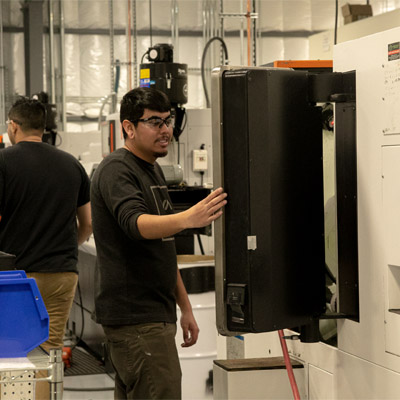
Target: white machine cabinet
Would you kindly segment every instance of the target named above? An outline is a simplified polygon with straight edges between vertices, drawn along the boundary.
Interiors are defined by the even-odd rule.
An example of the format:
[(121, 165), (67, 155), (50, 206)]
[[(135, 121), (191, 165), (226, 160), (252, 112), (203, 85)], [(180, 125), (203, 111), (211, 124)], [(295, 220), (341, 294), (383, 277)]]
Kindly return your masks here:
[[(309, 367), (309, 389), (321, 392), (316, 379), (311, 386), (312, 371), (317, 368), (328, 377), (331, 393), (327, 393), (325, 398), (340, 399), (400, 399), (400, 194), (400, 27), (352, 41), (342, 43), (334, 47), (334, 71), (339, 72), (356, 70), (357, 138), (358, 228), (360, 322), (338, 320), (338, 348), (331, 348), (320, 344), (307, 346), (297, 343), (289, 343), (292, 353), (299, 356)], [(309, 392), (309, 398), (315, 398), (313, 394)]]
[[(357, 172), (359, 281), (359, 322), (348, 320), (338, 320), (338, 346), (334, 347), (321, 343), (308, 344), (297, 341), (287, 341), (290, 355), (305, 366), (304, 382), (299, 382), (307, 388), (307, 399), (375, 399), (384, 400), (400, 398), (400, 27), (336, 45), (333, 59), (335, 72), (356, 71)], [(268, 349), (276, 348), (277, 334), (261, 334), (257, 335), (244, 335), (243, 346), (245, 357), (259, 357), (268, 356)], [(257, 341), (257, 351), (250, 350)]]
[(400, 348), (398, 339), (400, 335), (400, 282), (399, 277), (400, 259), (399, 255), (400, 247), (400, 192), (399, 188), (400, 130), (400, 29), (398, 28), (340, 44), (334, 48), (334, 71), (356, 70), (357, 118), (358, 204), (360, 319), (360, 323), (345, 321), (339, 322), (338, 331), (337, 390), (337, 398), (377, 398), (382, 399), (399, 398), (400, 388)]

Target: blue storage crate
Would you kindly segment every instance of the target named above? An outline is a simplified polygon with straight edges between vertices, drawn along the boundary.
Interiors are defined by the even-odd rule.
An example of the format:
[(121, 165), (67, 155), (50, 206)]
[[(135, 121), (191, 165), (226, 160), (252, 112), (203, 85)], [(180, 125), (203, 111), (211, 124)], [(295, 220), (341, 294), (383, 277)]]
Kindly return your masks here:
[(25, 271), (15, 270), (10, 271), (0, 271), (0, 358), (26, 357), (29, 352), (48, 339), (49, 333), (49, 317), (35, 280), (32, 278), (27, 278)]

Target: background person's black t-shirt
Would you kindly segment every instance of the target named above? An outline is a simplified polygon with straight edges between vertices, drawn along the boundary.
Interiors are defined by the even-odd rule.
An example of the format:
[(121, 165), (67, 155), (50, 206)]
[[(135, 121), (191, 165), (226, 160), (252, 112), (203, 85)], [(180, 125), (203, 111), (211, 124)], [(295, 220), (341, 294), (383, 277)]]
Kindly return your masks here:
[(73, 156), (46, 143), (24, 141), (0, 151), (0, 250), (9, 253), (16, 255), (16, 268), (31, 272), (77, 272), (77, 233), (76, 210), (90, 201), (90, 181), (82, 165)]

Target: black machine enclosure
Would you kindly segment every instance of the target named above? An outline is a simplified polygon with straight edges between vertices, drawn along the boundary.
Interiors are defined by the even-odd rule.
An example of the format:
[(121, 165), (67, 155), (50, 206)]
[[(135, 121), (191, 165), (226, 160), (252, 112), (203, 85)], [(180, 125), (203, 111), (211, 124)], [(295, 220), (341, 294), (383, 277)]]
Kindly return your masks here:
[(228, 69), (222, 74), (221, 105), (222, 184), (228, 195), (229, 202), (225, 209), (222, 229), (224, 233), (224, 286), (225, 326), (218, 331), (223, 334), (238, 332), (264, 332), (313, 324), (325, 310), (323, 165), (322, 160), (322, 128), (319, 108), (309, 101), (309, 76), (307, 72), (272, 68)]

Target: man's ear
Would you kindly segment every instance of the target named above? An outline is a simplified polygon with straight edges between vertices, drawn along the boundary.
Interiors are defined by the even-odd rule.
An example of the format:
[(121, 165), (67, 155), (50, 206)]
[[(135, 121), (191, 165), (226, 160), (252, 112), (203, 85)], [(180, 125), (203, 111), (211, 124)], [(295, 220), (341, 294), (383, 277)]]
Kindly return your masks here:
[(127, 120), (123, 120), (122, 125), (129, 139), (133, 139), (135, 135), (135, 128), (132, 122), (131, 122)]
[(13, 133), (14, 137), (18, 129), (18, 124), (11, 120), (10, 124), (12, 135)]

